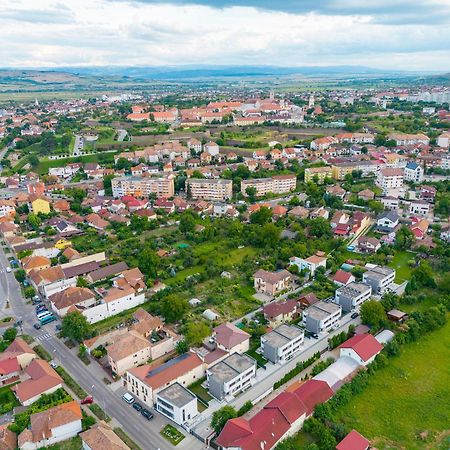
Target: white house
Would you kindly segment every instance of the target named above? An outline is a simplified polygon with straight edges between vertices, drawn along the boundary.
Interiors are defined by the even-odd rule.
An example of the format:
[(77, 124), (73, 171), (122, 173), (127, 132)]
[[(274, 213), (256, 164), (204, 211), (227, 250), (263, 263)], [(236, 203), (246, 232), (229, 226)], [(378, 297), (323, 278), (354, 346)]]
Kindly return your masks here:
[(295, 256), (290, 258), (290, 265), (297, 265), (299, 272), (300, 272), (305, 270), (309, 272), (309, 276), (313, 277), (316, 270), (320, 267), (326, 268), (326, 264), (327, 258), (323, 252), (317, 252), (316, 254), (309, 257), (305, 259), (296, 257)]
[(406, 164), (406, 166), (404, 170), (404, 180), (406, 181), (410, 181), (416, 183), (420, 183), (423, 179), (424, 171), (422, 167), (418, 164), (416, 162), (410, 161)]
[(361, 335), (356, 335), (349, 339), (339, 346), (340, 352), (340, 357), (348, 356), (358, 362), (362, 366), (366, 366), (371, 363), (383, 348), (376, 338), (370, 334), (359, 334)]
[(218, 144), (212, 141), (210, 141), (204, 145), (204, 151), (208, 152), (211, 156), (215, 156), (219, 154), (219, 148)]
[(450, 142), (450, 132), (445, 132), (440, 135), (437, 140), (437, 145), (440, 147), (445, 148), (449, 148)]

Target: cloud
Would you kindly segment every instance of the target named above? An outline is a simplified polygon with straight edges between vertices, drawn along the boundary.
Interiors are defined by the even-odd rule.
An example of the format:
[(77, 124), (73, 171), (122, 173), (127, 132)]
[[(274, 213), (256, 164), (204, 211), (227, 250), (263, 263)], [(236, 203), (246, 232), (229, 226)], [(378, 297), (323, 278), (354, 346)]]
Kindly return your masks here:
[[(0, 65), (11, 67), (47, 67), (91, 65), (134, 65), (229, 64), (244, 65), (249, 64), (286, 66), (305, 65), (340, 65), (351, 64), (393, 69), (448, 70), (450, 58), (450, 20), (441, 26), (413, 23), (413, 16), (423, 7), (410, 3), (405, 16), (396, 11), (404, 1), (393, 1), (391, 21), (382, 19), (389, 9), (387, 0), (364, 2), (354, 0), (298, 1), (275, 2), (246, 0), (236, 2), (222, 0), (200, 4), (203, 0), (171, 3), (125, 0), (58, 0), (39, 0), (39, 10), (29, 12), (29, 0), (4, 0), (5, 5), (0, 12), (3, 40), (9, 44), (0, 46)], [(434, 13), (442, 8), (444, 3), (435, 1)], [(23, 21), (28, 23), (17, 32)], [(422, 2), (431, 5), (431, 0)], [(440, 20), (446, 20), (443, 13)]]

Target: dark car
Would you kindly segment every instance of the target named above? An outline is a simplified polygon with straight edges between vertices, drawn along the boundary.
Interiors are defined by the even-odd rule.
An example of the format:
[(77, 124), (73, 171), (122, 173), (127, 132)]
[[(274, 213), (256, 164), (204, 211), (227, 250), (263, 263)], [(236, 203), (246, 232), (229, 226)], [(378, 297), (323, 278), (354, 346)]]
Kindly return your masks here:
[(89, 395), (88, 396), (81, 400), (80, 403), (81, 404), (83, 405), (92, 404), (94, 400), (93, 396)]
[(41, 324), (40, 323), (36, 323), (32, 326), (37, 330), (39, 330), (41, 328)]
[(47, 307), (45, 305), (41, 304), (42, 305), (38, 305), (36, 308), (36, 313), (46, 310), (47, 310)]
[(55, 328), (56, 331), (60, 331), (62, 330), (62, 326), (61, 324), (57, 324)]
[(355, 319), (360, 316), (359, 315), (359, 314), (355, 312), (355, 314), (354, 312), (351, 316), (351, 319)]
[(147, 420), (151, 420), (153, 418), (153, 414), (148, 410), (144, 408), (141, 409), (141, 413)]
[(132, 406), (136, 411), (141, 412), (143, 408), (139, 403), (135, 402), (134, 402)]

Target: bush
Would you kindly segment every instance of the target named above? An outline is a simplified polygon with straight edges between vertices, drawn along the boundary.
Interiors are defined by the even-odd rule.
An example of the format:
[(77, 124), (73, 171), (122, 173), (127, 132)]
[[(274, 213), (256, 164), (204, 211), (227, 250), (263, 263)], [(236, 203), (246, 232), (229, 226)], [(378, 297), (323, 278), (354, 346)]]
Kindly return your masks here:
[(66, 371), (61, 366), (55, 369), (58, 374), (62, 377), (65, 383), (75, 394), (78, 398), (82, 399), (86, 397), (88, 395), (86, 391), (84, 391)]
[(109, 422), (112, 420), (111, 419), (98, 404), (91, 404), (89, 407), (89, 408), (99, 419), (105, 421), (105, 422)]
[(96, 419), (93, 417), (89, 415), (86, 415), (83, 411), (82, 426), (82, 427), (84, 431), (88, 429), (96, 423)]
[(252, 409), (253, 405), (254, 404), (250, 401), (248, 401), (244, 403), (241, 408), (237, 411), (237, 415), (240, 416), (244, 415), (246, 413)]
[(47, 361), (51, 361), (52, 359), (52, 358), (51, 354), (40, 345), (38, 345), (33, 348), (33, 349), (41, 358)]
[(283, 376), (283, 378), (273, 384), (274, 391), (289, 381), (316, 361), (316, 360), (320, 358), (320, 352), (316, 352), (313, 356), (306, 360), (302, 362), (297, 363), (295, 367), (289, 372)]

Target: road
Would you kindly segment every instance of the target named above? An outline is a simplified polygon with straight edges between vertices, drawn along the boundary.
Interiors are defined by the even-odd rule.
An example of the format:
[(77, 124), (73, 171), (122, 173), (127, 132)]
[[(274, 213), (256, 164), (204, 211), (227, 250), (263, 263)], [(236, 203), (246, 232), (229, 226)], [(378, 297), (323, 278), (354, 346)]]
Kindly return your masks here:
[(77, 156), (81, 155), (84, 145), (84, 141), (81, 135), (75, 135), (75, 139), (72, 156), (76, 157)]
[[(55, 328), (54, 323), (48, 325), (39, 330), (33, 329), (33, 324), (36, 320), (34, 311), (31, 305), (26, 304), (21, 294), (20, 287), (14, 277), (13, 273), (6, 273), (5, 269), (8, 265), (8, 261), (2, 249), (0, 253), (0, 299), (5, 299), (0, 308), (3, 315), (15, 315), (18, 320), (23, 320), (23, 333), (33, 336), (54, 358), (80, 385), (84, 390), (93, 395), (95, 399), (108, 415), (114, 418), (130, 437), (144, 450), (167, 450), (175, 448), (158, 433), (162, 427), (169, 421), (159, 414), (155, 412), (154, 417), (150, 422), (146, 420), (121, 399), (122, 389), (114, 391), (103, 382), (106, 373), (95, 363), (85, 366), (75, 353), (76, 349), (72, 351), (60, 340), (55, 335)], [(192, 436), (185, 433), (186, 438), (176, 447), (182, 449), (199, 449), (203, 447), (202, 443)], [(9, 300), (10, 308), (5, 309), (7, 299)]]

